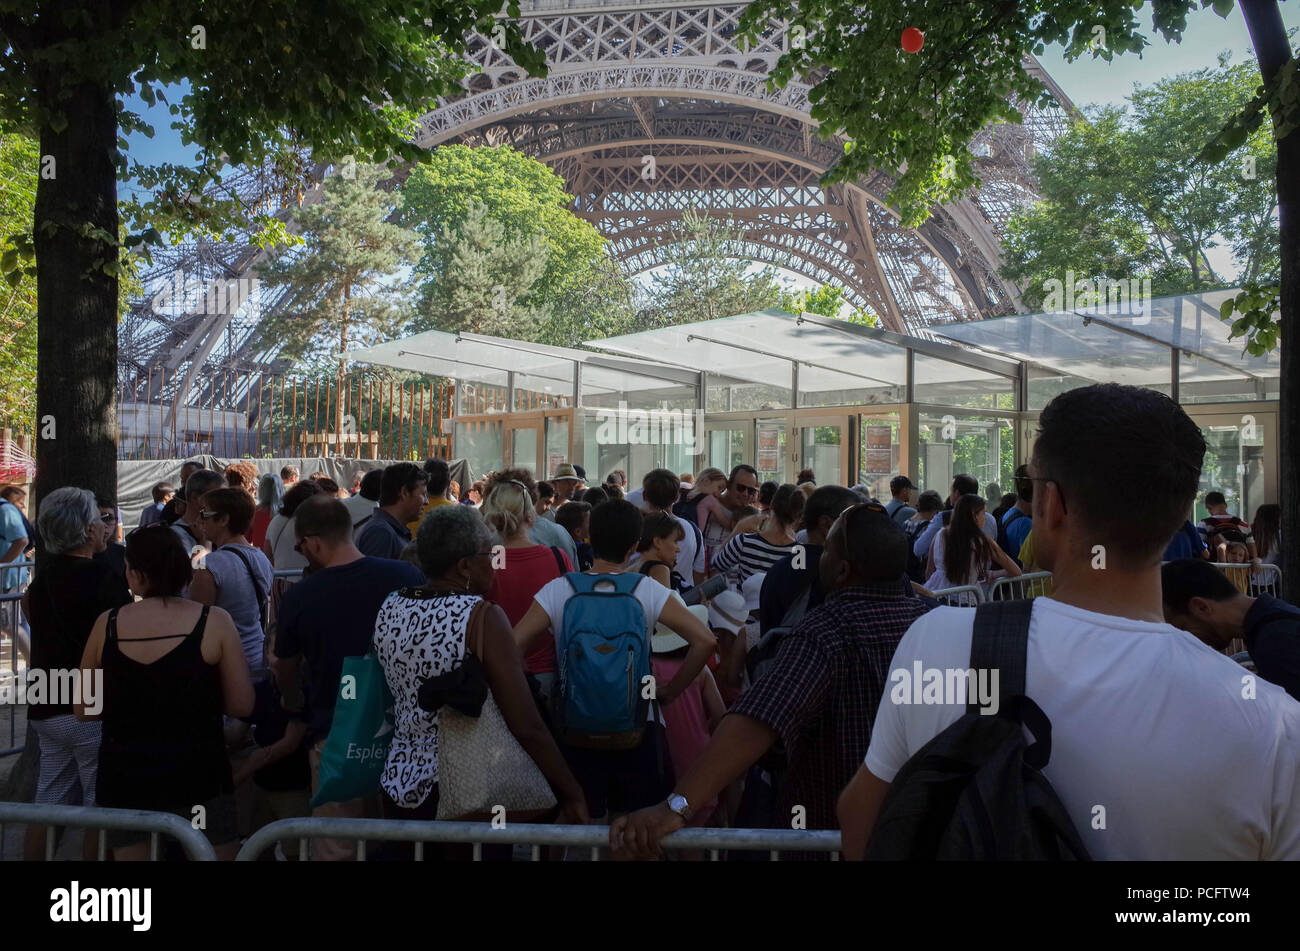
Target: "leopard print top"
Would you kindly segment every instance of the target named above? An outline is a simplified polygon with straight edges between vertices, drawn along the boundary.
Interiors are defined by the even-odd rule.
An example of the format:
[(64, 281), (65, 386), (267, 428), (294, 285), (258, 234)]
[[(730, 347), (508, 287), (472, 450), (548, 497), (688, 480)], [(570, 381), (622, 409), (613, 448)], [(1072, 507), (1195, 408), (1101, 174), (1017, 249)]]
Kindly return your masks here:
[(423, 803), (438, 781), (438, 716), (418, 707), (418, 690), (423, 681), (458, 667), (464, 653), (466, 632), (473, 608), (482, 600), (478, 595), (433, 593), (407, 588), (390, 594), (381, 607), (376, 620), (374, 647), (394, 699), (394, 733), (380, 785), (396, 804), (411, 809)]

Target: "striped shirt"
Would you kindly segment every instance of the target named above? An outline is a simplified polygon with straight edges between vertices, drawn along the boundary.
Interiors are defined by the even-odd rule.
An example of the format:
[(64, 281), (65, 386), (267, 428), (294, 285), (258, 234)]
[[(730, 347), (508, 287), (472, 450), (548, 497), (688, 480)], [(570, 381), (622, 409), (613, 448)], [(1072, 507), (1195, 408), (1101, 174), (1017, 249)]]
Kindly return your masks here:
[(737, 586), (742, 585), (753, 574), (764, 573), (774, 564), (790, 554), (794, 543), (775, 545), (767, 541), (759, 533), (748, 533), (732, 537), (711, 562), (711, 571), (726, 574), (734, 579)]

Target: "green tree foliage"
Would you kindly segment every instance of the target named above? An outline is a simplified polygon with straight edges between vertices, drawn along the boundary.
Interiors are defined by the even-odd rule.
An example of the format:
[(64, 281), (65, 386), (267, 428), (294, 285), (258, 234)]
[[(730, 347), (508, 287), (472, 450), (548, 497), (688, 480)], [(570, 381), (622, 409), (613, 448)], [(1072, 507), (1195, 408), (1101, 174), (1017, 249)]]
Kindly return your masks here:
[[(949, 0), (895, 0), (864, 5), (854, 0), (802, 0), (795, 9), (784, 0), (753, 0), (742, 17), (741, 35), (754, 42), (780, 21), (787, 21), (791, 42), (773, 72), (773, 83), (783, 86), (796, 79), (814, 84), (808, 97), (821, 135), (844, 134), (851, 140), (842, 161), (827, 175), (828, 182), (850, 179), (881, 169), (898, 177), (890, 197), (909, 226), (923, 222), (932, 206), (955, 199), (977, 183), (968, 144), (976, 133), (995, 122), (1022, 118), (1012, 102), (1045, 103), (1051, 98), (1043, 84), (1026, 70), (1027, 55), (1043, 53), (1048, 44), (1064, 44), (1068, 60), (1089, 54), (1110, 61), (1117, 53), (1139, 52), (1149, 44), (1141, 32), (1138, 5), (1128, 0), (991, 0), (979, 3), (954, 3)], [(1185, 0), (1151, 5), (1154, 29), (1169, 40), (1180, 38), (1189, 9), (1213, 6), (1222, 16), (1231, 10), (1232, 2)], [(923, 30), (926, 45), (918, 54), (908, 54), (900, 48), (901, 33), (910, 26)]]
[(591, 337), (624, 333), (632, 320), (631, 289), (622, 271), (609, 260), (605, 240), (591, 224), (573, 213), (564, 181), (546, 165), (509, 147), (477, 147), (451, 144), (434, 149), (427, 164), (416, 169), (403, 187), (402, 220), (422, 237), (423, 253), (416, 270), (421, 279), (421, 327), (503, 334), (555, 345), (571, 346)]
[(0, 135), (0, 180), (5, 184), (0, 190), (0, 234), (13, 236), (2, 252), (5, 281), (0, 284), (0, 422), (33, 425), (36, 416), (35, 393), (37, 361), (36, 286), (34, 267), (22, 252), (30, 247), (30, 232), (39, 163), (38, 147), (32, 139), (18, 135)]
[(437, 277), (422, 285), (417, 329), (438, 329), (450, 332), (460, 331), (533, 340), (549, 312), (549, 305), (529, 303), (536, 300), (533, 290), (545, 275), (547, 246), (539, 235), (508, 235), (505, 225), (483, 204), (473, 204), (458, 224), (444, 223), (434, 251), (425, 256), (434, 258)]
[(1226, 276), (1217, 274), (1206, 257), (1222, 236), (1229, 241), (1243, 280), (1276, 279), (1279, 262), (1276, 222), (1276, 152), (1266, 129), (1260, 128), (1226, 161), (1215, 165), (1198, 162), (1185, 143), (1207, 141), (1250, 100), (1259, 78), (1255, 66), (1222, 62), (1216, 67), (1182, 74), (1133, 91), (1127, 108), (1094, 109), (1089, 120), (1080, 119), (1035, 163), (1044, 199), (1010, 219), (1006, 241), (1004, 275), (1024, 287), (1023, 302), (1034, 310), (1043, 305), (1045, 281), (1067, 281), (1067, 269), (1079, 280), (1150, 278), (1154, 295), (1199, 291), (1224, 285)]
[(838, 317), (843, 304), (844, 288), (832, 285), (823, 285), (810, 290), (788, 291), (782, 293), (780, 308), (792, 313), (812, 313), (830, 317)]
[[(320, 201), (292, 213), (304, 241), (300, 247), (282, 251), (259, 270), (260, 277), (270, 288), (288, 290), (293, 303), (263, 319), (260, 329), (264, 342), (279, 345), (284, 356), (298, 359), (312, 353), (343, 354), (354, 344), (369, 345), (393, 337), (410, 317), (401, 271), (415, 264), (417, 239), (409, 230), (385, 220), (393, 213), (393, 195), (377, 186), (388, 174), (376, 165), (350, 165), (327, 181)], [(347, 401), (337, 401), (334, 432), (342, 433)], [(338, 386), (342, 392), (347, 360), (336, 357)]]
[(765, 267), (755, 269), (748, 259), (744, 230), (734, 222), (715, 219), (705, 214), (687, 211), (665, 248), (665, 266), (651, 274), (638, 321), (644, 329), (700, 321), (783, 306), (791, 302), (775, 268)]
[[(417, 161), (423, 152), (412, 142), (416, 120), (442, 97), (459, 91), (458, 81), (467, 71), (467, 38), (472, 30), (488, 35), (531, 75), (545, 74), (543, 53), (525, 44), (516, 23), (496, 22), (502, 0), (432, 3), (337, 0), (318, 10), (292, 0), (126, 0), (109, 3), (86, 0), (8, 0), (0, 4), (0, 131), (28, 133), (57, 167), (57, 175), (39, 178), (31, 231), (37, 269), (38, 413), (55, 420), (58, 436), (38, 442), (36, 496), (74, 482), (112, 494), (115, 484), (116, 309), (123, 248), (159, 239), (158, 228), (222, 234), (254, 224), (272, 238), (284, 235), (283, 223), (216, 189), (224, 162), (277, 169), (271, 185), (285, 194), (301, 193), (308, 172), (301, 156), (309, 149), (317, 161), (337, 161), (354, 154), (378, 163), (393, 155)], [(169, 107), (186, 142), (197, 149), (193, 165), (144, 166), (129, 155), (124, 134), (154, 131), (121, 101), (136, 93), (150, 106), (185, 82), (189, 91)], [(132, 175), (152, 196), (127, 208), (132, 233), (119, 242), (117, 176)], [(518, 18), (518, 5), (511, 0), (505, 13)]]

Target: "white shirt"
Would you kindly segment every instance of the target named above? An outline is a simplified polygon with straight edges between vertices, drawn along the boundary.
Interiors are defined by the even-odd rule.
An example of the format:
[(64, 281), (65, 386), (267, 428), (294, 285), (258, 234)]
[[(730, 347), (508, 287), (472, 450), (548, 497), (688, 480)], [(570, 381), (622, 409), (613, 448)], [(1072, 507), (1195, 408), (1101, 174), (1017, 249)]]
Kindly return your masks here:
[(272, 552), (272, 562), (275, 570), (301, 569), (309, 566), (306, 557), (294, 550), (297, 540), (292, 518), (277, 513), (268, 524), (266, 540)]
[[(534, 597), (535, 601), (543, 607), (549, 617), (551, 629), (558, 642), (562, 633), (565, 604), (575, 591), (564, 577), (550, 581), (540, 589)], [(664, 606), (674, 593), (669, 588), (662, 585), (647, 576), (643, 576), (633, 593), (642, 606), (645, 614), (647, 639), (654, 630)], [(647, 722), (663, 722), (658, 704), (650, 704), (647, 713)]]
[(643, 488), (637, 488), (630, 491), (625, 494), (625, 500), (640, 508), (644, 508), (643, 492)]
[[(535, 600), (543, 607), (551, 621), (551, 628), (558, 640), (562, 632), (565, 603), (573, 594), (573, 588), (565, 578), (557, 578), (544, 585), (535, 596)], [(672, 593), (670, 589), (644, 576), (642, 582), (636, 586), (634, 595), (644, 608), (647, 632), (652, 632), (665, 605)]]
[[(1035, 599), (1028, 640), (1026, 689), (1052, 722), (1051, 758), (1044, 771), (1093, 858), (1131, 860), (1243, 860), (1300, 858), (1300, 705), (1281, 689), (1255, 676), (1190, 635), (1169, 625), (1101, 615), (1043, 597)], [(969, 668), (974, 610), (941, 606), (916, 620), (897, 647), (864, 764), (879, 778), (890, 782), (911, 755), (965, 712), (957, 705), (895, 703), (890, 696), (902, 686), (894, 671), (913, 671), (915, 661), (927, 668)], [(1095, 828), (1099, 806), (1104, 808), (1105, 829)], [(1242, 698), (1251, 682), (1255, 699)]]

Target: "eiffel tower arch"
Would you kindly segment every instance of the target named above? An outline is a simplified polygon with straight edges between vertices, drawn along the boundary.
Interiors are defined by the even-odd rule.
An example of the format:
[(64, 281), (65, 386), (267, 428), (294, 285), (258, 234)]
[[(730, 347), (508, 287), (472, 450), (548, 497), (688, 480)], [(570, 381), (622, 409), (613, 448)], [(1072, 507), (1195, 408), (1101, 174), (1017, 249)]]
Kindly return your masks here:
[[(470, 46), (477, 72), (465, 81), (465, 93), (441, 102), (420, 120), (417, 144), (510, 145), (552, 166), (566, 180), (576, 211), (609, 239), (614, 256), (633, 274), (661, 265), (686, 210), (735, 221), (744, 231), (746, 256), (846, 290), (846, 300), (879, 314), (888, 329), (917, 332), (933, 322), (977, 319), (1020, 309), (1016, 288), (999, 275), (1001, 231), (1013, 211), (1036, 196), (1032, 155), (1063, 131), (1074, 106), (1035, 60), (1025, 65), (1047, 85), (1057, 102), (1045, 110), (1022, 104), (1023, 124), (1003, 124), (981, 132), (970, 145), (982, 184), (974, 194), (939, 209), (918, 229), (903, 227), (885, 199), (894, 181), (883, 170), (851, 183), (822, 187), (818, 180), (843, 151), (844, 139), (819, 137), (809, 111), (808, 85), (795, 82), (780, 90), (768, 89), (767, 76), (789, 40), (782, 29), (771, 30), (756, 47), (740, 49), (735, 28), (746, 3), (683, 0), (520, 0), (524, 36), (547, 54), (548, 77), (532, 79), (483, 36)], [(278, 356), (257, 337), (258, 315), (293, 303), (263, 296), (253, 309), (213, 314), (198, 304), (162, 316), (147, 300), (136, 303), (121, 332), (125, 391), (173, 402), (226, 400), (239, 394), (201, 391), (204, 371), (264, 367)], [(198, 244), (156, 255), (145, 285), (178, 270), (197, 284), (248, 280), (263, 253), (247, 247)], [(234, 192), (265, 196), (257, 170), (245, 170), (225, 183)], [(316, 167), (318, 181), (330, 170)]]

